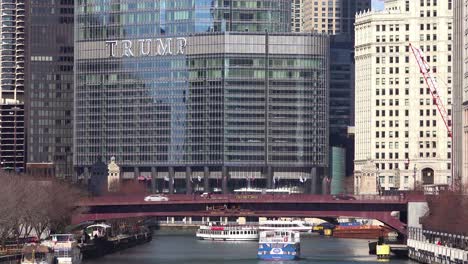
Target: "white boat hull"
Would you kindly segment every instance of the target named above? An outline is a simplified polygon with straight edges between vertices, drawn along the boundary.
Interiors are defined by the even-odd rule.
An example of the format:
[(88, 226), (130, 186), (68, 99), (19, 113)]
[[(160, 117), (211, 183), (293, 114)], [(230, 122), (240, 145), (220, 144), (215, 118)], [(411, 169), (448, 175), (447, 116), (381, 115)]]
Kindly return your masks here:
[(229, 241), (257, 241), (259, 237), (258, 230), (257, 226), (230, 225), (222, 226), (213, 226), (200, 226), (196, 234), (196, 238), (203, 240)]
[(223, 241), (257, 241), (258, 239), (258, 235), (237, 236), (227, 235), (211, 235), (201, 234), (197, 234), (197, 238), (201, 240)]

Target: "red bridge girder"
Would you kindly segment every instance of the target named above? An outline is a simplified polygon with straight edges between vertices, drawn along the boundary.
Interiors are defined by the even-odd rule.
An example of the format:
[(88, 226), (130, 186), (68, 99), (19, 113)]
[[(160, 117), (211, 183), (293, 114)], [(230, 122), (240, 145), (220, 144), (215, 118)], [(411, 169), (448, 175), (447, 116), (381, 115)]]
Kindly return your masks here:
[[(379, 220), (402, 234), (406, 234), (406, 224), (390, 215), (395, 208), (406, 212), (408, 201), (424, 201), (424, 196), (403, 197), (399, 196), (368, 196), (364, 197), (356, 196), (356, 200), (335, 200), (332, 196), (310, 195), (268, 195), (244, 194), (242, 195), (214, 195), (209, 199), (191, 195), (168, 195), (170, 201), (162, 202), (144, 202), (144, 195), (122, 196), (108, 196), (82, 200), (78, 203), (78, 207), (87, 207), (91, 211), (76, 216), (72, 219), (74, 223), (93, 220), (103, 220), (140, 217), (163, 216), (195, 216), (204, 217), (208, 216), (237, 217), (241, 216), (264, 217), (359, 217)], [(215, 207), (220, 205), (229, 205), (225, 210), (208, 210), (208, 207)], [(283, 210), (271, 210), (275, 207), (281, 207)], [(235, 205), (234, 210), (231, 205)]]

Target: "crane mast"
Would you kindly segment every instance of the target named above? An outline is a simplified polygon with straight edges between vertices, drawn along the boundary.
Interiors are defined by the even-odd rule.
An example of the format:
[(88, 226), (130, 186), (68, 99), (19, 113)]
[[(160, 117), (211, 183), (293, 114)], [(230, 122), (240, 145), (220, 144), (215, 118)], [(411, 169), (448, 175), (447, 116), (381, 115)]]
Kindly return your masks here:
[(424, 54), (420, 49), (415, 47), (410, 43), (410, 47), (414, 56), (415, 56), (417, 62), (420, 69), (420, 73), (422, 74), (428, 87), (429, 87), (435, 105), (436, 105), (439, 112), (443, 120), (448, 132), (449, 137), (452, 138), (452, 127), (451, 129), (452, 123), (451, 118), (442, 100), (439, 95), (438, 88), (436, 80), (432, 75), (431, 69), (428, 63), (425, 61)]

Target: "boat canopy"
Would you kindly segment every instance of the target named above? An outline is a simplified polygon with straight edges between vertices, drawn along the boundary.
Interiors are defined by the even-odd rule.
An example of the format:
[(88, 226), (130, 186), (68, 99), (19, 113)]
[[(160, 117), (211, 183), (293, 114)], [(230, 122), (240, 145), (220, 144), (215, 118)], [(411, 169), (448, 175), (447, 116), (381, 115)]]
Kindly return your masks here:
[(86, 227), (86, 229), (95, 228), (105, 228), (103, 229), (111, 228), (111, 226), (106, 224), (95, 224), (93, 225), (89, 225), (91, 226)]

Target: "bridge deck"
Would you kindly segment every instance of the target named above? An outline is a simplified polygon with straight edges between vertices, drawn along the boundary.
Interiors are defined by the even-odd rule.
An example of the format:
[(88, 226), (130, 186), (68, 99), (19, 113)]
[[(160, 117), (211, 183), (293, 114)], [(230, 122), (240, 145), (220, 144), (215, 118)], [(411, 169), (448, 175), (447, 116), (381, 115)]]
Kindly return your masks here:
[[(204, 198), (197, 195), (165, 195), (170, 201), (158, 202), (148, 202), (144, 201), (145, 195), (106, 196), (101, 197), (89, 198), (81, 200), (78, 205), (81, 206), (118, 205), (158, 204), (208, 204), (240, 203), (295, 203), (308, 204), (306, 203), (345, 204), (407, 204), (409, 197), (393, 196), (355, 196), (356, 200), (351, 200), (335, 199), (329, 195), (317, 195), (295, 194), (286, 195), (282, 194), (247, 194), (225, 195), (218, 195), (214, 194), (209, 198)], [(420, 200), (422, 197), (410, 197), (411, 200)]]

